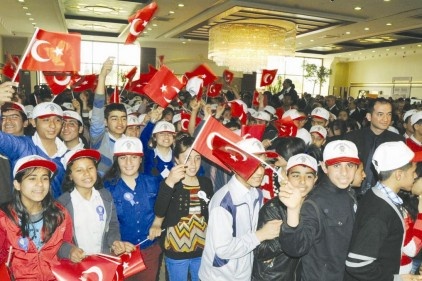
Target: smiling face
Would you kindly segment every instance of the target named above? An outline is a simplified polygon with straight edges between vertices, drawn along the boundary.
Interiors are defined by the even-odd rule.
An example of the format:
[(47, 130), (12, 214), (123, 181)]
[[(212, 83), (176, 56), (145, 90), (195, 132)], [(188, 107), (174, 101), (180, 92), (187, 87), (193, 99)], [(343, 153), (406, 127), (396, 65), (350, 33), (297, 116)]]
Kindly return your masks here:
[(179, 156), (175, 159), (177, 164), (181, 164), (186, 162), (186, 167), (187, 165), (186, 171), (186, 175), (192, 177), (196, 176), (201, 164), (201, 156), (197, 151), (193, 150), (191, 150), (191, 152), (189, 156), (186, 161), (187, 154), (188, 154), (190, 149), (188, 147), (184, 152), (179, 154)]
[(289, 169), (287, 174), (288, 180), (294, 188), (296, 188), (300, 190), (302, 197), (305, 197), (312, 189), (317, 179), (316, 172), (312, 169), (306, 166), (301, 165), (297, 165)]
[(59, 134), (61, 130), (62, 126), (63, 120), (61, 117), (57, 116), (49, 116), (51, 117), (41, 118), (36, 118), (35, 121), (36, 126), (36, 130), (38, 134), (41, 139), (52, 140), (54, 140)]
[(20, 183), (15, 179), (13, 183), (16, 190), (20, 191), (21, 200), (25, 207), (29, 208), (28, 207), (41, 202), (47, 195), (49, 191), (50, 187), (50, 173), (48, 169), (42, 168), (36, 168), (27, 175), (25, 175)]
[(334, 185), (341, 189), (345, 189), (349, 187), (353, 180), (358, 167), (356, 164), (348, 162), (341, 162), (328, 166), (326, 166), (324, 162), (321, 166), (323, 170)]
[(89, 189), (93, 188), (94, 184), (96, 183), (97, 177), (97, 171), (95, 163), (93, 159), (89, 158), (79, 158), (81, 159), (76, 159), (73, 163), (70, 168), (71, 172), (69, 176), (71, 180), (72, 180), (74, 184), (76, 189)]
[(154, 135), (156, 140), (157, 146), (158, 147), (162, 147), (167, 148), (172, 146), (173, 144), (174, 138), (174, 134), (171, 132), (159, 132)]
[(83, 127), (79, 125), (78, 121), (74, 119), (65, 119), (63, 122), (62, 130), (61, 131), (60, 136), (63, 141), (68, 142), (79, 139), (79, 134), (83, 132)]
[(366, 116), (367, 118), (370, 122), (370, 127), (372, 131), (376, 134), (380, 134), (381, 133), (385, 130), (387, 130), (391, 123), (392, 117), (392, 107), (390, 103), (384, 103), (376, 102), (372, 113), (367, 113)]
[(124, 155), (118, 157), (118, 164), (122, 175), (129, 177), (134, 177), (138, 176), (140, 166), (142, 162), (142, 157), (138, 155)]
[(2, 131), (13, 135), (20, 136), (24, 134), (24, 128), (28, 125), (28, 121), (27, 120), (23, 121), (22, 116), (20, 112), (16, 110), (8, 110), (4, 112), (1, 112), (1, 116), (2, 124), (1, 129)]
[(127, 124), (127, 114), (124, 112), (118, 110), (114, 110), (109, 113), (108, 119), (107, 117), (106, 122), (106, 126), (108, 127), (108, 131), (115, 137), (119, 138), (125, 132)]

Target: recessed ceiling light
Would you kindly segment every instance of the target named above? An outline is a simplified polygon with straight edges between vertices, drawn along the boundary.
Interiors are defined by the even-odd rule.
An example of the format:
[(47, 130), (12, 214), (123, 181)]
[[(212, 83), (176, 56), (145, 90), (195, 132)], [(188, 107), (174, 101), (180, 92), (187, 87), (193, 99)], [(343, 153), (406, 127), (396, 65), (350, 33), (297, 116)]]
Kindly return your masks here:
[(150, 31), (153, 29), (151, 28), (146, 29)]
[(352, 33), (349, 31), (348, 30), (345, 34), (349, 35), (350, 34)]
[(21, 7), (25, 10), (27, 10), (29, 8), (25, 6)]
[(33, 21), (35, 19), (33, 18), (29, 18), (30, 21)]
[(302, 42), (299, 42), (298, 45), (302, 45)]
[(402, 45), (401, 49), (405, 49), (404, 45), (403, 47)]
[(28, 13), (25, 14), (29, 16), (32, 14), (28, 12)]
[(174, 14), (176, 12), (172, 11), (169, 11), (169, 14)]
[(357, 6), (353, 9), (357, 11), (358, 11), (362, 9), (361, 7)]
[(153, 23), (155, 24), (152, 24), (153, 27), (157, 27), (157, 24)]
[(418, 44), (417, 47), (422, 47), (422, 45), (420, 44)]
[(377, 51), (373, 50), (372, 53), (375, 53)]
[(310, 42), (314, 42), (313, 38), (312, 40), (311, 38)]
[(386, 23), (387, 26), (391, 26), (393, 24), (391, 23)]
[(148, 32), (147, 31), (143, 31), (143, 34), (147, 34)]
[(390, 0), (384, 0), (384, 2), (390, 2)]
[(23, 0), (19, 0), (17, 1), (23, 3), (25, 1)]
[(182, 3), (180, 3), (179, 2), (178, 7), (184, 7), (184, 4)]
[(183, 41), (182, 44), (186, 44), (186, 41)]
[(387, 51), (391, 50), (387, 48), (386, 51)]
[(367, 27), (365, 27), (364, 30), (367, 31), (370, 29)]
[(35, 21), (34, 23), (33, 21), (32, 25), (36, 25)]

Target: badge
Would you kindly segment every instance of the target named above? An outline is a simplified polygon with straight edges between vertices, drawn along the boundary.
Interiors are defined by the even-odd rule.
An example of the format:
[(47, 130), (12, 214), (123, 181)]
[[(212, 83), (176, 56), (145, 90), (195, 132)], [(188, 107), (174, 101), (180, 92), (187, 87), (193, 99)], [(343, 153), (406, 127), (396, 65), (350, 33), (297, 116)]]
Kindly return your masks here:
[(170, 173), (170, 171), (167, 167), (167, 165), (165, 165), (165, 169), (160, 173), (163, 178), (167, 178)]
[(18, 243), (19, 247), (25, 251), (29, 250), (28, 249), (29, 243), (28, 238), (20, 237), (18, 241)]
[(99, 220), (102, 221), (104, 221), (104, 215), (105, 211), (103, 206), (100, 205), (96, 207), (96, 211), (99, 216)]
[(123, 197), (124, 197), (125, 200), (129, 202), (131, 202), (129, 203), (133, 206), (135, 205), (134, 196), (132, 193), (128, 192), (126, 192)]
[(211, 200), (209, 198), (208, 200), (206, 193), (204, 191), (200, 190), (197, 194), (199, 198), (205, 201), (205, 203), (209, 204), (207, 203)]

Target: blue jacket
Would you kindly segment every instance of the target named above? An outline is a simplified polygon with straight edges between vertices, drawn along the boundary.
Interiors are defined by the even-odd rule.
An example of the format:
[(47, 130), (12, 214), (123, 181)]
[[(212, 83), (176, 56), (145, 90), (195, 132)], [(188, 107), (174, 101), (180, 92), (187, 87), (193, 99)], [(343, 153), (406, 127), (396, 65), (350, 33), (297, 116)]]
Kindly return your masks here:
[[(120, 225), (120, 232), (123, 241), (128, 241), (135, 245), (145, 240), (149, 234), (149, 230), (153, 222), (155, 216), (154, 211), (154, 207), (159, 187), (159, 177), (155, 177), (148, 175), (141, 174), (137, 177), (135, 190), (133, 190), (127, 186), (125, 182), (120, 178), (116, 182), (112, 181), (107, 181), (103, 184), (110, 192), (113, 198), (117, 211), (117, 215)], [(142, 250), (152, 245), (154, 241), (148, 240), (141, 244)]]
[(58, 198), (62, 193), (61, 189), (63, 178), (64, 180), (65, 170), (63, 165), (61, 162), (63, 155), (53, 158), (49, 157), (43, 150), (34, 143), (31, 137), (25, 136), (14, 136), (0, 131), (0, 154), (2, 154), (9, 158), (12, 169), (20, 158), (30, 155), (38, 155), (43, 157), (54, 162), (57, 166), (57, 170), (55, 175), (52, 179), (51, 185), (54, 198)]

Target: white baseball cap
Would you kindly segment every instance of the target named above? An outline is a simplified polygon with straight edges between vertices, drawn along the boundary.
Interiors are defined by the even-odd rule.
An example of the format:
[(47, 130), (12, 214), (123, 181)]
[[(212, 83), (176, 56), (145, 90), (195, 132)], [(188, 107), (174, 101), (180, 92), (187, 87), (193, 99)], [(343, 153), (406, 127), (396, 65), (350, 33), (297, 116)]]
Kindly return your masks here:
[(52, 116), (56, 116), (63, 117), (63, 111), (60, 106), (52, 102), (42, 102), (35, 106), (32, 113), (32, 117), (33, 119), (40, 118), (44, 118)]
[(285, 111), (282, 116), (282, 120), (283, 119), (290, 117), (293, 121), (294, 120), (306, 119), (306, 116), (301, 115), (297, 110), (298, 109), (290, 109), (286, 111)]
[(272, 115), (274, 115), (276, 112), (275, 108), (269, 105), (268, 105), (266, 106), (265, 106), (263, 110), (267, 112)]
[(414, 113), (418, 112), (418, 110), (416, 109), (412, 109), (407, 111), (406, 111), (403, 117), (403, 121), (407, 122), (406, 121), (407, 118), (412, 116)]
[(304, 128), (302, 128), (297, 130), (296, 137), (302, 139), (305, 143), (305, 144), (309, 145), (312, 141), (312, 139), (310, 133)]
[(422, 111), (418, 111), (414, 113), (413, 113), (410, 118), (411, 118), (411, 124), (412, 126), (418, 122), (418, 121), (422, 119)]
[(83, 124), (83, 121), (81, 117), (76, 111), (70, 110), (66, 110), (64, 111), (63, 112), (63, 119), (73, 119), (77, 120), (81, 124)]
[(141, 124), (141, 122), (140, 122), (138, 117), (135, 115), (128, 115), (127, 118), (127, 126), (140, 126)]
[(312, 133), (316, 133), (320, 135), (323, 139), (326, 139), (327, 135), (327, 131), (324, 127), (319, 125), (316, 125), (311, 127), (309, 132)]
[(57, 167), (55, 163), (50, 160), (48, 160), (38, 155), (30, 155), (19, 159), (16, 163), (13, 170), (13, 178), (15, 178), (16, 174), (23, 170), (30, 168), (36, 168), (38, 167), (45, 168), (51, 171), (51, 176), (54, 176), (53, 175), (57, 169)]
[(251, 116), (254, 118), (260, 120), (267, 121), (267, 122), (271, 121), (271, 117), (269, 113), (262, 111), (258, 111), (253, 115)]
[(173, 124), (166, 121), (158, 121), (155, 126), (152, 133), (153, 134), (161, 132), (168, 132), (175, 133), (175, 127)]
[(14, 110), (22, 112), (27, 118), (27, 113), (24, 106), (22, 104), (15, 102), (5, 102), (1, 107), (1, 112), (4, 112), (10, 110)]
[(140, 124), (141, 123), (143, 126), (144, 124), (143, 123), (145, 118), (147, 114), (142, 114), (138, 116), (138, 120)]
[(143, 147), (142, 143), (139, 138), (131, 137), (124, 137), (117, 139), (114, 145), (114, 156), (129, 155), (137, 155), (142, 156), (143, 154)]
[(297, 154), (290, 157), (287, 162), (286, 171), (298, 165), (306, 166), (310, 168), (316, 172), (318, 171), (318, 166), (317, 162), (315, 158), (309, 155), (302, 153), (298, 154)]
[(254, 138), (248, 138), (242, 140), (237, 143), (237, 146), (243, 150), (251, 154), (265, 155), (269, 158), (276, 158), (279, 156), (276, 152), (272, 151), (266, 151), (262, 143), (258, 139)]
[(89, 158), (93, 159), (96, 163), (98, 163), (101, 157), (101, 155), (99, 151), (92, 149), (74, 149), (76, 150), (71, 150), (67, 153), (64, 156), (62, 160), (65, 169), (67, 169), (67, 166), (72, 162), (78, 159), (83, 158)]
[(330, 114), (331, 113), (324, 108), (320, 107), (316, 107), (316, 108), (312, 110), (311, 115), (312, 117), (327, 120), (329, 120)]
[(181, 121), (181, 113), (178, 113), (174, 115), (172, 119), (172, 122), (173, 124), (178, 122)]
[(334, 140), (336, 141), (329, 142), (326, 146), (323, 153), (323, 159), (326, 165), (329, 166), (342, 162), (348, 162), (353, 163), (358, 165), (360, 164), (360, 160), (358, 156), (358, 151), (356, 146), (353, 142), (345, 140)]
[(415, 154), (405, 143), (401, 141), (395, 142), (386, 142), (379, 145), (376, 149), (373, 155), (372, 162), (378, 174), (383, 171), (389, 171), (397, 169), (403, 167), (414, 159)]

